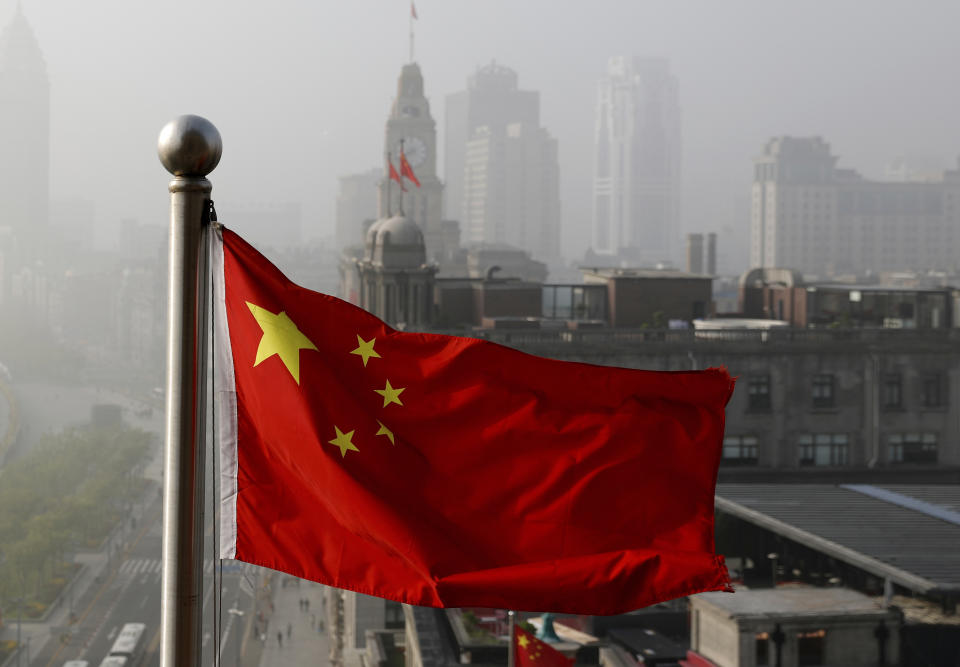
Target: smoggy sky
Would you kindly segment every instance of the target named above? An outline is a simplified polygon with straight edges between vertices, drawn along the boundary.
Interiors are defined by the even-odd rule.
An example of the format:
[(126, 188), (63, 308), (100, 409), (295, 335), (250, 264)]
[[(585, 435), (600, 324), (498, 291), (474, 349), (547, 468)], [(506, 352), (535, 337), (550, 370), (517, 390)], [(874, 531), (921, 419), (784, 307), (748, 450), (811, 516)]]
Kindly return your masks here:
[[(823, 135), (840, 157), (840, 164), (880, 177), (887, 162), (900, 155), (919, 155), (951, 167), (960, 153), (960, 94), (956, 70), (960, 57), (960, 3), (833, 0), (829, 2), (717, 1), (417, 0), (416, 51), (442, 142), (445, 94), (463, 88), (471, 71), (493, 59), (518, 71), (521, 87), (541, 91), (542, 122), (559, 139), (565, 254), (579, 257), (588, 244), (595, 92), (609, 55), (628, 54), (668, 57), (677, 76), (683, 117), (684, 220), (690, 231), (747, 225), (734, 202), (748, 196), (752, 158), (771, 135)], [(164, 122), (181, 113), (203, 114), (219, 127), (225, 146), (221, 164), (211, 177), (220, 209), (261, 201), (302, 201), (305, 237), (331, 235), (338, 175), (364, 170), (380, 163), (385, 120), (408, 45), (409, 0), (278, 0), (269, 3), (238, 0), (83, 0), (23, 0), (23, 9), (45, 53), (51, 84), (51, 195), (95, 200), (101, 245), (107, 245), (121, 217), (165, 224), (167, 213), (166, 173), (156, 159), (156, 137)], [(0, 24), (6, 25), (16, 8), (14, 0), (0, 0)]]

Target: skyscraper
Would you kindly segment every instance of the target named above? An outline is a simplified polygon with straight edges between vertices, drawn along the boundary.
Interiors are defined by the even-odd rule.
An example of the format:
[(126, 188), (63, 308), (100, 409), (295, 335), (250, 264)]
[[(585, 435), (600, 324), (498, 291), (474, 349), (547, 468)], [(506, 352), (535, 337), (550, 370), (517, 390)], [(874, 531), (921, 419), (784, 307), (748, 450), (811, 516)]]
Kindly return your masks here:
[(620, 56), (609, 59), (607, 76), (600, 81), (597, 103), (592, 247), (595, 254), (615, 264), (651, 264), (672, 259), (674, 244), (680, 233), (681, 135), (677, 82), (666, 60)]
[(35, 252), (48, 223), (49, 193), (49, 83), (44, 59), (34, 34), (19, 5), (12, 20), (0, 33), (0, 227), (9, 227), (23, 250)]
[(467, 89), (447, 96), (445, 162), (447, 191), (446, 208), (448, 215), (459, 216), (465, 241), (469, 243), (506, 243), (527, 251), (536, 259), (552, 264), (558, 263), (560, 255), (560, 209), (557, 141), (539, 123), (539, 92), (519, 90), (517, 73), (511, 69), (492, 63), (477, 70), (468, 80)]
[(364, 224), (377, 218), (377, 191), (384, 172), (382, 167), (359, 173), (339, 177), (339, 187), (336, 202), (336, 244), (339, 249), (362, 244), (365, 230)]
[(840, 169), (828, 143), (819, 137), (776, 137), (767, 142), (762, 155), (755, 159), (751, 223), (751, 266), (758, 268), (783, 268), (824, 275), (890, 271), (958, 270), (960, 262), (960, 169), (946, 170), (920, 181), (869, 181), (852, 169)]

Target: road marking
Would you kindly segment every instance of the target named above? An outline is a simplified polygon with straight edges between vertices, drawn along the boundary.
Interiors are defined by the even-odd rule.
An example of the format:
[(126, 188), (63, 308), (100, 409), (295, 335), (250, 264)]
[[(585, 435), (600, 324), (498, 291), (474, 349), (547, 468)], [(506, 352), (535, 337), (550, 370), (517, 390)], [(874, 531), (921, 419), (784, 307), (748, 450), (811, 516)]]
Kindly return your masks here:
[[(78, 616), (75, 626), (80, 628), (80, 625), (109, 586), (117, 576), (117, 570), (115, 569), (101, 586), (99, 590), (84, 611)], [(160, 507), (153, 511), (150, 521), (143, 521), (143, 526), (136, 538), (126, 551), (127, 553), (136, 546), (160, 513)], [(61, 643), (48, 662), (45, 667), (51, 667), (56, 663), (59, 656), (67, 645)], [(159, 641), (159, 635), (160, 631), (158, 627), (156, 641)]]

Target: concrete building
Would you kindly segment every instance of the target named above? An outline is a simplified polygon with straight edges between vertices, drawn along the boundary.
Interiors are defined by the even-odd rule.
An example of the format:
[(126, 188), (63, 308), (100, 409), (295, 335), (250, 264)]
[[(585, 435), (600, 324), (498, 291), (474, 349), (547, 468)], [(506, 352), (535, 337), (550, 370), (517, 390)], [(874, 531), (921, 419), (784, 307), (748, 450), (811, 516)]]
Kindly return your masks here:
[(855, 591), (841, 588), (814, 588), (798, 587), (763, 590), (741, 590), (736, 593), (704, 593), (691, 597), (692, 622), (691, 635), (691, 650), (720, 667), (754, 667), (765, 666), (792, 667), (834, 665), (849, 667), (870, 667), (899, 664), (899, 614), (896, 609), (884, 609), (873, 600)]
[(582, 269), (585, 285), (603, 284), (608, 288), (609, 322), (610, 327), (630, 328), (644, 326), (663, 329), (668, 327), (671, 321), (684, 323), (685, 328), (695, 319), (707, 317), (711, 311), (711, 281), (709, 277), (668, 270), (616, 269), (598, 269)]
[(421, 185), (417, 187), (407, 180), (405, 192), (401, 191), (399, 184), (390, 180), (387, 169), (382, 173), (378, 186), (378, 219), (388, 218), (403, 211), (403, 215), (413, 221), (422, 232), (426, 246), (426, 257), (434, 263), (450, 251), (444, 248), (445, 235), (442, 214), (443, 185), (437, 175), (436, 124), (430, 113), (430, 106), (425, 94), (423, 77), (418, 64), (409, 62), (401, 70), (396, 93), (386, 125), (384, 159), (389, 155), (398, 171), (401, 146)]
[(596, 114), (592, 250), (613, 265), (652, 266), (660, 262), (673, 260), (680, 233), (681, 129), (676, 76), (671, 73), (667, 60), (621, 56), (609, 59), (607, 76), (600, 81)]
[(751, 266), (762, 268), (780, 267), (825, 276), (849, 273), (938, 269), (955, 271), (960, 265), (960, 169), (942, 171), (938, 180), (881, 182), (866, 180), (854, 170), (836, 168), (837, 157), (831, 153), (829, 145), (821, 138), (777, 137), (767, 143), (761, 156), (755, 159), (751, 222)]
[(383, 168), (375, 168), (364, 172), (339, 177), (339, 185), (336, 202), (335, 223), (336, 247), (341, 249), (351, 246), (361, 245), (364, 241), (365, 228), (364, 223), (377, 219), (377, 209), (378, 185), (383, 176)]
[(784, 321), (795, 327), (875, 328), (918, 329), (944, 329), (960, 327), (960, 290), (947, 287), (905, 287), (896, 285), (807, 282), (798, 272), (784, 269), (754, 269), (741, 275), (739, 286), (739, 313), (748, 318), (769, 318)]
[(554, 266), (560, 264), (560, 209), (557, 143), (546, 130), (533, 123), (512, 123), (505, 126), (486, 125), (476, 128), (466, 144), (463, 202), (461, 217), (465, 243), (487, 243), (508, 244), (526, 251), (535, 259)]
[(48, 226), (49, 204), (49, 156), (50, 124), (49, 83), (44, 58), (32, 29), (18, 4), (14, 17), (0, 32), (0, 157), (0, 227), (11, 227), (18, 240), (21, 252), (38, 253)]
[(359, 281), (359, 306), (393, 326), (419, 328), (427, 327), (433, 319), (433, 290), (436, 265), (427, 263), (424, 236), (413, 220), (402, 215), (376, 221), (368, 230), (363, 260), (355, 260), (355, 268)]
[(516, 123), (539, 127), (539, 92), (519, 90), (517, 73), (511, 69), (493, 62), (480, 68), (468, 78), (466, 90), (449, 94), (446, 99), (444, 146), (445, 168), (445, 210), (448, 217), (458, 218), (462, 216), (465, 191), (465, 172), (467, 144), (479, 127), (487, 127), (499, 132), (508, 125)]
[(725, 366), (738, 381), (727, 408), (721, 480), (788, 480), (859, 479), (881, 474), (905, 478), (960, 480), (960, 404), (951, 398), (960, 395), (960, 356), (956, 353), (960, 332), (954, 330), (795, 329), (790, 327), (709, 331), (650, 328), (565, 328), (522, 333), (486, 331), (484, 337), (538, 355), (574, 361), (655, 370), (684, 370)]

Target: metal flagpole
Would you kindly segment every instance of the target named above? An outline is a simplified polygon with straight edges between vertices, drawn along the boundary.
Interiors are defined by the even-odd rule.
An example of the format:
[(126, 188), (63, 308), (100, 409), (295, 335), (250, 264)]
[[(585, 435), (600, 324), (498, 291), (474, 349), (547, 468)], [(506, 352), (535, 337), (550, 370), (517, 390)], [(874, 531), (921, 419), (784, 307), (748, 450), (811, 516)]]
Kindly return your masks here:
[(515, 642), (515, 611), (508, 609), (507, 614), (509, 627), (508, 640), (507, 667), (515, 667), (515, 650), (514, 646)]
[(211, 183), (204, 177), (217, 166), (223, 149), (220, 134), (210, 122), (198, 116), (186, 115), (174, 119), (161, 130), (158, 143), (159, 160), (174, 177), (170, 182), (171, 208), (169, 243), (168, 321), (164, 479), (160, 666), (165, 667), (190, 667), (200, 665), (200, 627), (201, 621), (203, 472), (206, 399), (207, 305), (206, 292), (209, 276), (206, 248), (208, 237)]

